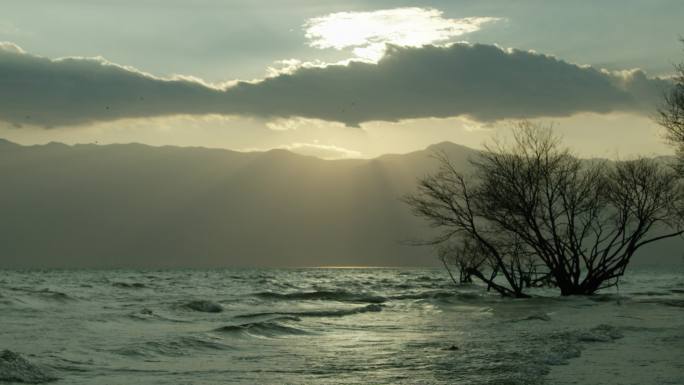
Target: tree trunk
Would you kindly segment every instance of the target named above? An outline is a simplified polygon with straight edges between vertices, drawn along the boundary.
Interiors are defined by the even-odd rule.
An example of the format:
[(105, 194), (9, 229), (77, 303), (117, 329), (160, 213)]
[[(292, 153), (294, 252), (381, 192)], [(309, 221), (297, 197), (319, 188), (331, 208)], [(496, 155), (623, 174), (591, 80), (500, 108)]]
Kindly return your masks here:
[(496, 291), (501, 295), (506, 297), (521, 298), (529, 298), (530, 296), (522, 292), (522, 288), (516, 287), (508, 288), (504, 286), (500, 285), (496, 283), (491, 279), (486, 278), (479, 270), (475, 269), (468, 269), (469, 275), (476, 277), (488, 285), (488, 287), (492, 288)]

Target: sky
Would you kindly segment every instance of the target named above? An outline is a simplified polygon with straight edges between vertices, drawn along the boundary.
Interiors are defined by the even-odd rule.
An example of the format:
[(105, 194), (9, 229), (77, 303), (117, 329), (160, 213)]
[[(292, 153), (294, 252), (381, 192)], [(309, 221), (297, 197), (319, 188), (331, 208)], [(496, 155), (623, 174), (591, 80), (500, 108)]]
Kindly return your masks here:
[(653, 117), (674, 65), (684, 59), (681, 42), (684, 2), (677, 0), (544, 1), (540, 0), (364, 1), (287, 0), (266, 2), (244, 1), (64, 0), (60, 1), (4, 0), (0, 14), (0, 137), (20, 143), (127, 143), (214, 147), (245, 151), (280, 148), (328, 159), (367, 157), (418, 150), (436, 142), (449, 141), (477, 148), (493, 136), (502, 135), (515, 120), (526, 119), (554, 125), (574, 150), (582, 156), (623, 157), (672, 153)]

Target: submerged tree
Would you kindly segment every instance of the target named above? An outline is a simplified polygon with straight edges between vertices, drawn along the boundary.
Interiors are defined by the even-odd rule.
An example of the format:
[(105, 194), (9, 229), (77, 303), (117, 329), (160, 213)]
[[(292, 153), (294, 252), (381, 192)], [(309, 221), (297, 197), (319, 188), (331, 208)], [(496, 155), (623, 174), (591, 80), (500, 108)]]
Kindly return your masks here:
[[(678, 158), (677, 168), (681, 176), (684, 176), (684, 63), (675, 66), (676, 74), (674, 78), (675, 84), (666, 94), (663, 106), (659, 110), (658, 122), (667, 129), (667, 139), (676, 147)], [(684, 44), (684, 39), (681, 40)]]
[(558, 286), (562, 295), (589, 294), (616, 284), (636, 251), (647, 244), (683, 233), (677, 210), (682, 198), (677, 175), (654, 160), (645, 159), (611, 162), (585, 161), (579, 159), (563, 148), (551, 129), (524, 122), (514, 128), (512, 145), (497, 143), (487, 147), (479, 157), (470, 161), (475, 171), (469, 177), (458, 171), (445, 155), (438, 156), (441, 166), (437, 172), (420, 180), (417, 193), (404, 198), (416, 215), (426, 218), (432, 226), (443, 231), (429, 243), (462, 242), (461, 259), (477, 261), (481, 256), (487, 262), (467, 267), (468, 274), (483, 281), (503, 295), (525, 297), (525, 288), (542, 284)]
[[(438, 251), (438, 257), (455, 283), (453, 269), (459, 270), (459, 283), (470, 283), (474, 277), (487, 284), (487, 290), (493, 289), (504, 296), (525, 297), (524, 289), (533, 285), (537, 272), (538, 264), (530, 254), (524, 255), (518, 243), (518, 252), (510, 249), (504, 260), (500, 261), (487, 252), (480, 243), (472, 239), (465, 238), (460, 241), (450, 241), (447, 246), (439, 246)], [(506, 285), (499, 283), (496, 278), (501, 274), (507, 279)]]
[[(486, 256), (476, 250), (473, 245), (468, 239), (462, 243), (458, 242), (451, 242), (440, 245), (437, 249), (437, 255), (454, 283), (460, 284), (467, 283), (472, 283), (472, 272), (481, 268), (487, 261)], [(459, 271), (459, 278), (458, 283), (454, 277), (453, 271), (454, 269)]]

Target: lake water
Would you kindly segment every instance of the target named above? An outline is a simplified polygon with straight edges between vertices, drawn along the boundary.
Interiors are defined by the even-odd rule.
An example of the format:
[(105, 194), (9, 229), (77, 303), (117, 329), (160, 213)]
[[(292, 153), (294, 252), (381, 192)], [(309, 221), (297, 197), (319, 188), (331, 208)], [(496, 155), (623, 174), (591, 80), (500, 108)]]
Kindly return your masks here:
[[(616, 369), (615, 383), (631, 383), (629, 377), (619, 381), (618, 374), (643, 363), (652, 373), (653, 384), (684, 384), (684, 275), (680, 269), (666, 272), (632, 271), (616, 289), (588, 298), (559, 298), (554, 291), (539, 290), (536, 298), (517, 300), (500, 298), (476, 285), (455, 286), (441, 269), (224, 269), (220, 270), (155, 270), (141, 271), (107, 270), (0, 271), (0, 350), (7, 349), (0, 358), (0, 381), (38, 382), (54, 378), (57, 384), (478, 384), (550, 384), (575, 383), (596, 366)], [(640, 350), (659, 355), (644, 364)], [(605, 361), (621, 353), (626, 357), (615, 364)]]

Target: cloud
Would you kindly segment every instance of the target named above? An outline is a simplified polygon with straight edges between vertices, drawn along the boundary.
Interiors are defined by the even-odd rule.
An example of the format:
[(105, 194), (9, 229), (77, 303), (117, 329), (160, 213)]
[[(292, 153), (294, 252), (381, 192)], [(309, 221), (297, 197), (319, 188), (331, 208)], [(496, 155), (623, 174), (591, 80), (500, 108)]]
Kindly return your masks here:
[(346, 65), (302, 68), (254, 83), (239, 83), (227, 90), (231, 104), (244, 113), (273, 118), (302, 117), (341, 122), (354, 127), (369, 121), (396, 121), (416, 118), (465, 116), (484, 123), (505, 119), (569, 116), (581, 112), (608, 113), (614, 111), (649, 113), (657, 104), (664, 88), (670, 84), (665, 80), (649, 78), (640, 70), (611, 73), (584, 66), (575, 65), (550, 56), (520, 50), (506, 50), (490, 45), (455, 44), (450, 46), (397, 47), (389, 45), (386, 55), (377, 63), (351, 62)]
[(24, 54), (25, 52), (21, 47), (11, 42), (6, 42), (0, 41), (0, 55), (2, 50), (3, 51), (10, 53), (20, 54)]
[(265, 125), (268, 129), (275, 131), (293, 131), (302, 128), (311, 128), (322, 129), (335, 127), (336, 128), (344, 128), (344, 125), (338, 122), (330, 122), (319, 119), (293, 117), (291, 118), (279, 118), (266, 122)]
[(340, 12), (310, 19), (305, 25), (305, 35), (309, 40), (309, 45), (316, 48), (351, 49), (357, 57), (375, 61), (382, 57), (388, 44), (397, 46), (412, 47), (419, 47), (425, 45), (443, 43), (451, 40), (456, 37), (479, 30), (483, 24), (493, 22), (501, 19), (492, 17), (473, 17), (457, 19), (444, 18), (442, 11), (435, 9), (412, 7), (407, 7), (366, 12)]
[(385, 56), (376, 63), (359, 62), (322, 66), (300, 67), (256, 81), (215, 85), (190, 77), (159, 78), (141, 71), (109, 62), (102, 58), (74, 58), (50, 59), (29, 54), (9, 42), (0, 45), (0, 119), (16, 126), (29, 125), (52, 127), (121, 119), (177, 115), (205, 115), (210, 114), (251, 116), (271, 120), (297, 118), (316, 119), (343, 123), (352, 127), (371, 121), (396, 121), (416, 118), (461, 116), (482, 122), (507, 119), (567, 116), (582, 112), (608, 113), (614, 111), (649, 113), (657, 104), (668, 81), (648, 77), (641, 71), (608, 72), (568, 63), (553, 57), (524, 51), (502, 49), (495, 46), (459, 44), (444, 46), (405, 47), (389, 46)]
[(183, 78), (162, 79), (132, 68), (109, 62), (102, 58), (65, 58), (53, 60), (25, 53), (18, 46), (4, 42), (0, 47), (0, 118), (17, 126), (28, 124), (49, 127), (128, 118), (183, 114), (194, 114), (223, 113), (225, 109), (221, 90), (196, 80)]

